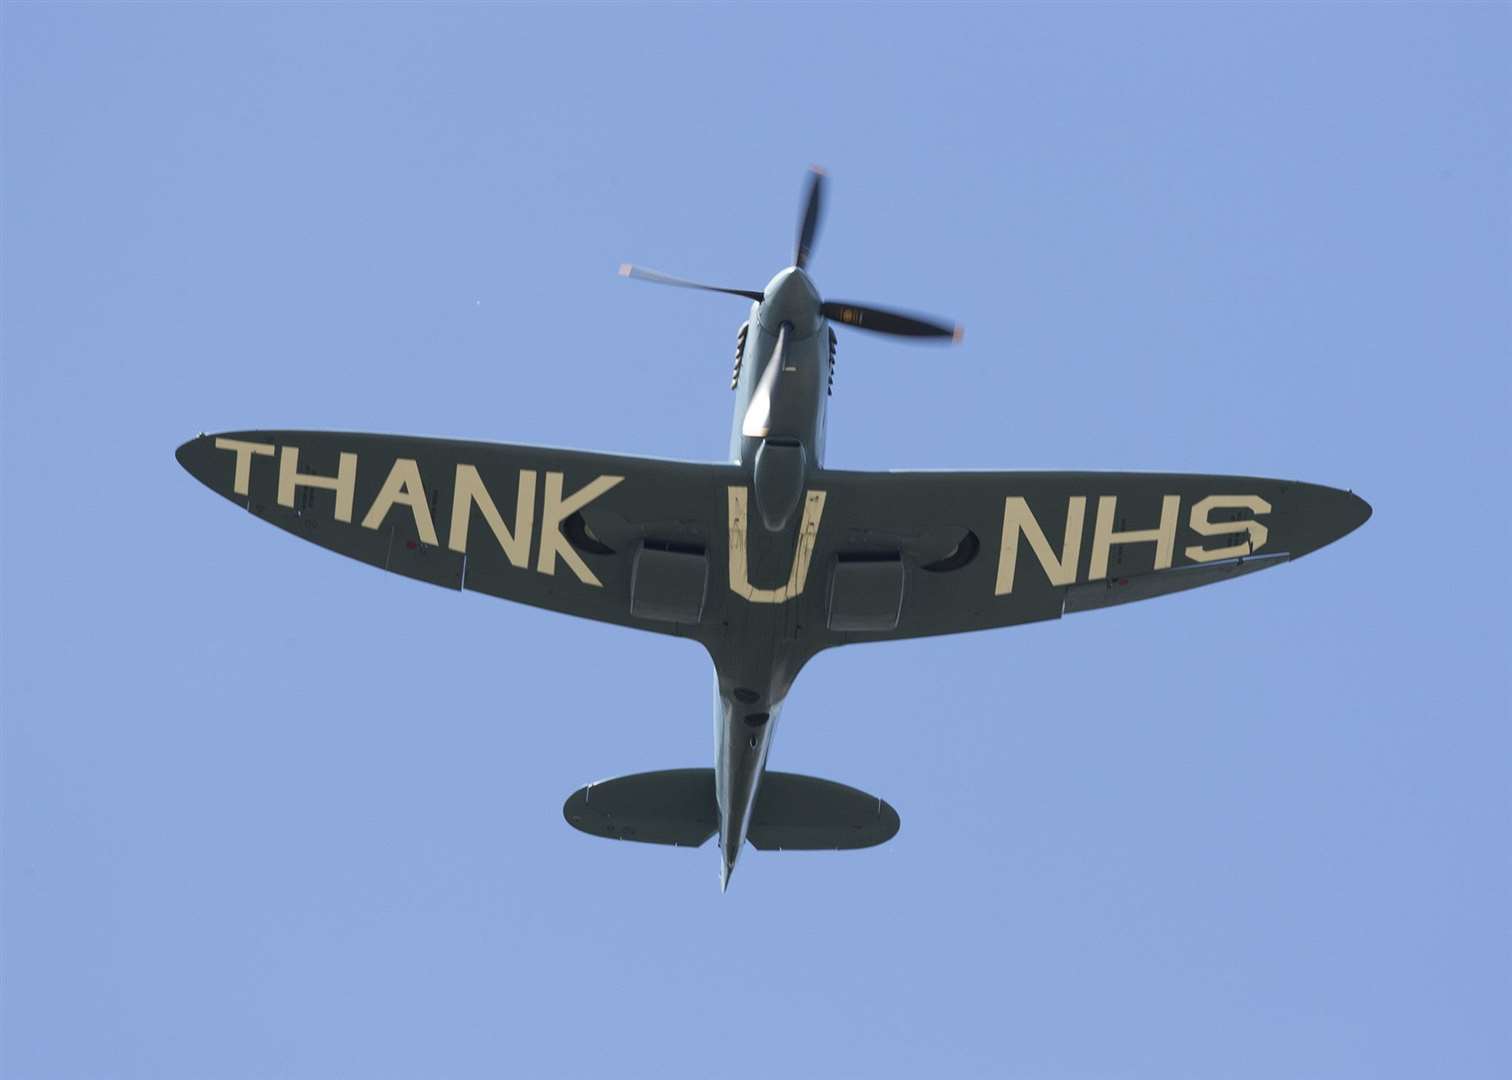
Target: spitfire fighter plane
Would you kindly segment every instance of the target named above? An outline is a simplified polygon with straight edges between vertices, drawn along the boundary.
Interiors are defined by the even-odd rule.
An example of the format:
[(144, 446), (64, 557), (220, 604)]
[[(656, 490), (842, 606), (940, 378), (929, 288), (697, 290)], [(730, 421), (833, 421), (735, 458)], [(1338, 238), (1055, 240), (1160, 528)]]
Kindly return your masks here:
[(827, 647), (1019, 625), (1191, 589), (1281, 565), (1338, 539), (1368, 520), (1371, 507), (1352, 493), (1301, 482), (1234, 476), (1108, 472), (863, 472), (824, 469), (826, 421), (840, 326), (945, 343), (962, 338), (954, 325), (821, 295), (808, 271), (824, 200), (825, 176), (815, 169), (809, 179), (793, 262), (760, 290), (715, 287), (626, 266), (626, 277), (743, 297), (751, 306), (738, 330), (731, 383), (735, 401), (728, 462), (694, 463), (505, 444), (338, 432), (260, 430), (198, 436), (177, 449), (177, 459), (196, 479), (255, 516), (332, 551), (407, 577), (701, 643), (714, 665), (714, 766), (643, 773), (586, 785), (567, 798), (563, 815), (578, 830), (601, 837), (696, 847), (717, 834), (723, 889), (746, 842), (761, 850), (853, 849), (881, 844), (898, 832), (899, 816), (886, 801), (839, 783), (766, 769), (779, 714), (797, 675), (811, 657)]

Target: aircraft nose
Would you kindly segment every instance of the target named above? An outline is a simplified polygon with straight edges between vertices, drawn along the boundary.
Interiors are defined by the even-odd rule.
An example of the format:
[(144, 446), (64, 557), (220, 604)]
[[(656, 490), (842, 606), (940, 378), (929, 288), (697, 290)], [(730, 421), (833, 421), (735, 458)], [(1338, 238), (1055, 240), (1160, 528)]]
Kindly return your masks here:
[(760, 313), (761, 324), (773, 334), (785, 322), (791, 324), (800, 335), (805, 335), (817, 328), (821, 301), (817, 290), (806, 273), (797, 267), (790, 267), (776, 274), (764, 289)]

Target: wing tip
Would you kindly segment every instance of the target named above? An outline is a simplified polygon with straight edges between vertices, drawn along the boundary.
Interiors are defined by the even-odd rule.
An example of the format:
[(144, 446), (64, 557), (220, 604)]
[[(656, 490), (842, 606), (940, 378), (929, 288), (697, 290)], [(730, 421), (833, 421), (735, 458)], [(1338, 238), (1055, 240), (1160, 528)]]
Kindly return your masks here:
[(1348, 519), (1349, 523), (1345, 531), (1344, 535), (1354, 531), (1368, 522), (1373, 515), (1373, 508), (1371, 504), (1351, 490), (1346, 493), (1349, 503)]
[(1373, 515), (1372, 505), (1352, 491), (1324, 485), (1302, 483), (1288, 486), (1296, 487), (1299, 500), (1294, 511), (1298, 516), (1298, 534), (1292, 548), (1292, 558), (1296, 559), (1341, 540), (1364, 525)]
[(182, 443), (176, 449), (174, 455), (179, 465), (196, 478), (204, 482), (201, 468), (206, 452), (206, 445), (213, 437), (201, 431), (194, 437)]

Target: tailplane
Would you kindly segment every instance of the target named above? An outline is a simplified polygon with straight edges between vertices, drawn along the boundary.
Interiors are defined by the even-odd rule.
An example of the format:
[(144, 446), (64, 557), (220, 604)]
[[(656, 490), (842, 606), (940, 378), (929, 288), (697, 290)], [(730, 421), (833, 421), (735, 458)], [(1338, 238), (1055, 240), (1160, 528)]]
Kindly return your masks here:
[[(719, 821), (713, 769), (691, 768), (637, 774), (606, 780), (576, 790), (562, 808), (567, 822), (583, 832), (600, 837), (697, 848), (717, 832)], [(894, 837), (901, 824), (893, 807), (878, 797), (832, 781), (770, 770), (762, 781), (746, 839), (758, 850), (842, 850), (876, 846)]]

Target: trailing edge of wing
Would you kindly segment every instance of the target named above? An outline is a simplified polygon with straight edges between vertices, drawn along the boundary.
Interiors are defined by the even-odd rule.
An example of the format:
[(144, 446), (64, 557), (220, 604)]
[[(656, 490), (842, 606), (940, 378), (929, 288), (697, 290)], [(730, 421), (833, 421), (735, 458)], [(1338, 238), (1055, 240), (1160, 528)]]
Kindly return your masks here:
[(1068, 587), (1065, 592), (1063, 614), (1097, 609), (1174, 593), (1242, 576), (1282, 564), (1290, 560), (1289, 553), (1275, 553), (1226, 560), (1124, 577), (1112, 577), (1099, 581)]

